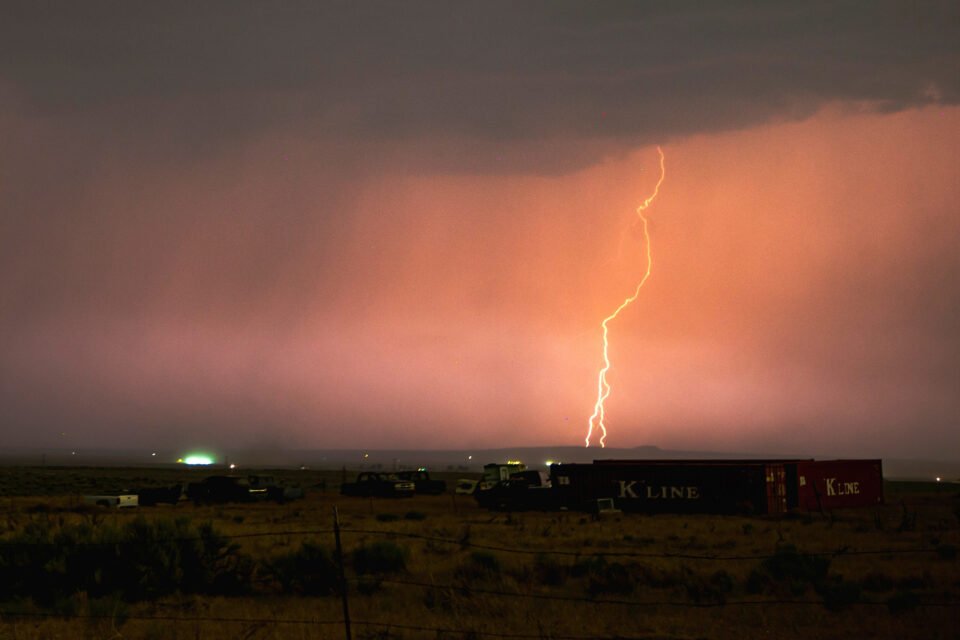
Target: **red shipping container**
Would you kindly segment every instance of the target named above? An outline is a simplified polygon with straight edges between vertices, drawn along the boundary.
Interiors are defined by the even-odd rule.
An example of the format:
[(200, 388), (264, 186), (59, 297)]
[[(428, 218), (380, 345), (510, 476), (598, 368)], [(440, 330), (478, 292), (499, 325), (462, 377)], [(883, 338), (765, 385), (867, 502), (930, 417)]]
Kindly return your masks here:
[(882, 460), (832, 460), (797, 462), (799, 509), (818, 511), (842, 508), (873, 506), (883, 503)]

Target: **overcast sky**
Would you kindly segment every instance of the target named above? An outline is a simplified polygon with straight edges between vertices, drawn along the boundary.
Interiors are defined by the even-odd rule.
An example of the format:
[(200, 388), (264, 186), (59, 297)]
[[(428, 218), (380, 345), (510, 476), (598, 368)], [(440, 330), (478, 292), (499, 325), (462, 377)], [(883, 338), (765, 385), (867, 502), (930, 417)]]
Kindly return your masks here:
[(268, 443), (274, 446), (439, 448), (583, 443), (602, 360), (600, 322), (635, 288), (646, 260), (634, 213), (658, 179), (657, 144), (665, 153), (666, 178), (649, 212), (653, 270), (637, 301), (611, 324), (607, 445), (901, 457), (959, 457), (960, 435), (960, 7), (954, 2), (756, 2), (690, 3), (586, 2), (3, 2), (0, 22), (0, 446), (215, 446)]

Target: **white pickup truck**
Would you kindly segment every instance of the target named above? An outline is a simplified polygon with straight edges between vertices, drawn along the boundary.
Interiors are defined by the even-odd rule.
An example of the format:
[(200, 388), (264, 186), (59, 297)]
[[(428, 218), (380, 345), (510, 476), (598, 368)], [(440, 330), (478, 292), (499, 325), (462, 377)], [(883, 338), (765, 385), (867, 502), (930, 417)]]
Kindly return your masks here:
[(83, 496), (83, 503), (88, 504), (121, 509), (138, 507), (138, 494), (119, 494), (117, 495), (87, 495)]

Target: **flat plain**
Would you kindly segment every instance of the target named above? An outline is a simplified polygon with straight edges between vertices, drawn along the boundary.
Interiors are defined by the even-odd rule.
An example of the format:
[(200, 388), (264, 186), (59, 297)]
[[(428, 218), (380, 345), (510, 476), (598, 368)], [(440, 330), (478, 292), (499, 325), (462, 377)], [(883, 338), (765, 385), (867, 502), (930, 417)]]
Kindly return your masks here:
[[(81, 495), (193, 481), (215, 472), (181, 467), (129, 468), (0, 467), (0, 622), (0, 638), (34, 639), (47, 638), (346, 638), (333, 513), (337, 509), (352, 638), (956, 638), (960, 632), (960, 496), (957, 485), (930, 483), (886, 483), (886, 505), (868, 509), (790, 514), (786, 517), (613, 514), (599, 517), (573, 512), (498, 513), (481, 510), (470, 496), (448, 494), (404, 499), (346, 498), (339, 495), (339, 483), (355, 473), (338, 470), (250, 470), (305, 489), (306, 498), (280, 504), (269, 502), (197, 506), (187, 502), (119, 511), (82, 504)], [(438, 474), (452, 487), (456, 478), (470, 474)]]

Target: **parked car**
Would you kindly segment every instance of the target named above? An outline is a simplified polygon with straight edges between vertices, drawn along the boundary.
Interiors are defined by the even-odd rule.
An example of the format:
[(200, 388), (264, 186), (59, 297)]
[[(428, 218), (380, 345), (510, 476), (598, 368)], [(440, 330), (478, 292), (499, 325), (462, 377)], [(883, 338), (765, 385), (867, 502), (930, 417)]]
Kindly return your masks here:
[(251, 492), (270, 500), (278, 502), (283, 502), (304, 497), (304, 491), (302, 487), (286, 487), (281, 485), (276, 482), (273, 476), (261, 475), (250, 475), (248, 478)]
[(476, 491), (478, 484), (477, 480), (461, 478), (457, 480), (455, 491), (456, 494), (465, 495), (471, 495)]
[(488, 489), (480, 488), (473, 494), (480, 506), (489, 509), (507, 511), (542, 510), (550, 510), (558, 507), (555, 495), (551, 490), (551, 483), (548, 476), (542, 472), (534, 470), (526, 470), (512, 473), (509, 478), (498, 482)]
[(88, 504), (119, 509), (134, 508), (138, 507), (138, 496), (135, 494), (110, 494), (106, 495), (87, 495), (83, 496), (83, 503)]
[(187, 497), (196, 504), (240, 502), (250, 502), (266, 495), (265, 491), (252, 492), (248, 480), (244, 478), (233, 476), (211, 476), (198, 483), (190, 483), (187, 487)]
[(342, 483), (340, 494), (347, 496), (374, 497), (409, 497), (414, 495), (416, 488), (413, 481), (399, 479), (396, 475), (376, 472), (361, 472), (355, 482)]
[(429, 472), (425, 469), (419, 469), (415, 471), (402, 471), (397, 474), (399, 479), (413, 482), (415, 486), (415, 491), (417, 494), (440, 495), (446, 491), (446, 482), (441, 480), (434, 480), (430, 478)]
[(154, 506), (158, 504), (177, 504), (181, 498), (183, 493), (183, 484), (177, 484), (167, 487), (158, 487), (142, 488), (137, 491), (138, 498), (140, 506)]

